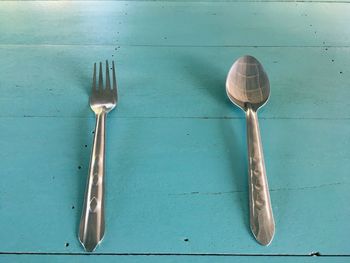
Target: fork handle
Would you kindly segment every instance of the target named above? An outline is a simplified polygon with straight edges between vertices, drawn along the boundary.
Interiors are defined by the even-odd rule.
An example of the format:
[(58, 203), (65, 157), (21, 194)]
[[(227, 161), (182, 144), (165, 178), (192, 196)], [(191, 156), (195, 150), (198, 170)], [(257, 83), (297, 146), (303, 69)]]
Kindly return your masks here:
[(257, 112), (250, 107), (248, 107), (246, 111), (247, 129), (248, 151), (248, 161), (249, 191), (250, 217), (250, 226), (253, 233), (258, 242), (263, 245), (267, 245), (272, 241), (275, 230), (275, 225), (272, 210), (267, 179), (263, 154), (263, 150), (258, 121)]
[(102, 239), (104, 235), (105, 226), (104, 209), (104, 185), (105, 163), (105, 134), (106, 112), (102, 112), (97, 114), (96, 115), (96, 124), (93, 145), (90, 162), (88, 179), (87, 181), (84, 201), (79, 231), (79, 238), (86, 251), (90, 252), (93, 251)]

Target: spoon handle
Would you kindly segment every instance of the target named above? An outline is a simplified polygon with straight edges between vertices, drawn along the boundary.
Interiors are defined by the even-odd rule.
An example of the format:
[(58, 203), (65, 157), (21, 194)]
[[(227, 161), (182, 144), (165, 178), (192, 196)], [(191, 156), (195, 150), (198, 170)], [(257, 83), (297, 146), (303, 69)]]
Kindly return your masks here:
[(248, 150), (248, 159), (249, 193), (250, 215), (250, 226), (253, 233), (258, 242), (263, 245), (269, 245), (273, 238), (275, 230), (275, 225), (272, 210), (266, 173), (259, 127), (257, 113), (256, 111), (249, 107), (246, 109), (247, 130)]

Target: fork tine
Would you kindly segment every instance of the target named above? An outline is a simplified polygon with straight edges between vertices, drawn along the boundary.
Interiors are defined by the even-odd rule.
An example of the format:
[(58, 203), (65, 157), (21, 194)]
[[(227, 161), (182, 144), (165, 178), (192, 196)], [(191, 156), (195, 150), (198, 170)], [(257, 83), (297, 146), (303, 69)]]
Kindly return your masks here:
[(93, 77), (92, 90), (93, 91), (97, 90), (96, 89), (96, 63), (94, 63)]
[(113, 79), (113, 90), (116, 94), (117, 92), (117, 88), (116, 79), (115, 70), (115, 66), (114, 61), (112, 61), (112, 65)]
[(102, 90), (103, 88), (103, 83), (102, 68), (102, 64), (100, 61), (99, 74), (99, 85), (98, 89)]
[(109, 70), (108, 60), (106, 60), (106, 89), (109, 90), (110, 90), (110, 81), (109, 72), (110, 68)]

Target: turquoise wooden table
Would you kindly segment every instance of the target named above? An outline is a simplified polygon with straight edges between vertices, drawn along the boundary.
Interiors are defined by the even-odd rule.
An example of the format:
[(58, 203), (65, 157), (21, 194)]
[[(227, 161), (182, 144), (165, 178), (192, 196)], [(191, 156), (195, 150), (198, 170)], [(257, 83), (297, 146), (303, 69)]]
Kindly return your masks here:
[[(0, 202), (0, 262), (171, 262), (349, 262), (350, 145), (350, 3), (346, 1), (295, 1), (109, 1), (105, 2), (0, 1), (0, 151), (1, 167)], [(225, 94), (225, 77), (234, 60), (245, 54), (251, 54), (262, 62), (270, 78), (272, 95), (269, 102), (259, 113), (266, 165), (276, 225), (276, 235), (270, 247), (260, 246), (253, 238), (249, 229), (247, 181), (247, 156), (244, 114), (230, 103)], [(77, 236), (95, 120), (88, 103), (93, 63), (106, 59), (116, 61), (120, 98), (118, 108), (109, 115), (107, 131), (106, 234), (102, 245), (92, 254), (84, 253)]]

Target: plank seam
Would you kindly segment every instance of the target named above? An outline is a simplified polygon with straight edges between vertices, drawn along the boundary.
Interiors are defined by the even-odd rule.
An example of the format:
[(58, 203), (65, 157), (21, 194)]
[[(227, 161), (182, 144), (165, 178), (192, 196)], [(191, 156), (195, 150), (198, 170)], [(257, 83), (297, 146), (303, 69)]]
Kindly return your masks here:
[[(222, 117), (217, 117), (195, 116), (163, 116), (165, 117), (159, 116), (128, 116), (130, 117), (122, 116), (110, 116), (111, 119), (171, 119), (190, 119), (213, 120), (244, 120), (245, 118), (244, 116), (240, 117), (230, 117), (226, 116)], [(334, 117), (330, 118), (326, 117), (269, 117), (259, 116), (259, 120), (318, 120), (322, 121), (326, 120), (329, 121), (346, 121), (350, 120), (350, 117), (338, 118)], [(30, 118), (59, 118), (66, 119), (64, 118), (73, 119), (95, 119), (95, 116), (58, 116), (54, 115), (50, 116), (39, 116), (25, 115), (23, 116), (0, 116), (0, 119), (7, 119)]]
[[(216, 3), (214, 2), (223, 3), (276, 3), (350, 3), (350, 1), (345, 1), (337, 0), (333, 1), (329, 0), (322, 1), (316, 0), (287, 0), (283, 1), (279, 0), (245, 0), (247, 1), (241, 0), (232, 0), (234, 1), (226, 0), (222, 0), (212, 1), (208, 0), (194, 1), (184, 1), (162, 0), (135, 0), (131, 1), (125, 0), (105, 0), (102, 2), (156, 2), (160, 3), (164, 2), (171, 3), (171, 2), (178, 3)], [(1, 2), (57, 2), (54, 0), (34, 0), (30, 1), (26, 0), (19, 0), (15, 1), (11, 0), (3, 1)], [(75, 0), (72, 2), (96, 2), (96, 0)], [(68, 0), (63, 0), (63, 2), (65, 1), (67, 2), (71, 2)]]
[(14, 47), (20, 48), (24, 47), (26, 48), (31, 47), (36, 48), (36, 47), (40, 48), (45, 47), (101, 47), (108, 47), (115, 48), (116, 46), (125, 47), (143, 47), (166, 48), (199, 48), (350, 48), (350, 45), (189, 45), (183, 44), (185, 45), (159, 44), (118, 44), (120, 43), (112, 44), (109, 43), (105, 44), (0, 44), (0, 48), (16, 48)]
[(235, 253), (107, 253), (94, 253), (74, 252), (70, 253), (64, 252), (0, 252), (0, 255), (35, 255), (40, 256), (47, 255), (70, 256), (182, 256), (205, 257), (240, 257), (244, 256), (251, 257), (350, 257), (349, 254), (340, 255), (334, 254), (321, 254), (317, 253), (303, 254), (257, 254)]

